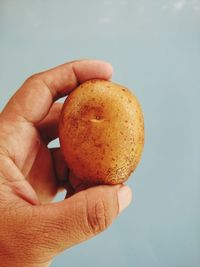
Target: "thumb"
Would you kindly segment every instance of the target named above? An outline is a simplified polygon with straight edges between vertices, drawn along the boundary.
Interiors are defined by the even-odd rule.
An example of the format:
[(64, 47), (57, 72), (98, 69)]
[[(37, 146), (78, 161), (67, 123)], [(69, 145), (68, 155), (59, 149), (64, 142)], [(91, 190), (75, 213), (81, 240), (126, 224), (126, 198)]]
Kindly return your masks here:
[(40, 243), (52, 253), (52, 257), (61, 251), (92, 237), (106, 229), (120, 212), (130, 204), (131, 200), (131, 191), (129, 187), (122, 185), (110, 186), (105, 185), (101, 186), (97, 186), (80, 192), (69, 198), (57, 203), (42, 205), (44, 206), (35, 206), (39, 217), (38, 224), (40, 236)]

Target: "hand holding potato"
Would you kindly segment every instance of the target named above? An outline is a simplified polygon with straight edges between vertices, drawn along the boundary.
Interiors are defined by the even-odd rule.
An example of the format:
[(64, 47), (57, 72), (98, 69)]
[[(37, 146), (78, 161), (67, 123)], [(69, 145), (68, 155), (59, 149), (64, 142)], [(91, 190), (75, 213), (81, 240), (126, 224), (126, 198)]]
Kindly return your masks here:
[(86, 60), (73, 62), (59, 66), (51, 70), (34, 75), (27, 80), (9, 101), (0, 115), (0, 238), (0, 259), (1, 267), (13, 266), (18, 267), (38, 267), (48, 266), (52, 259), (60, 252), (93, 236), (107, 228), (120, 211), (127, 207), (131, 200), (131, 192), (128, 187), (121, 185), (110, 186), (106, 185), (98, 186), (82, 191), (58, 203), (50, 203), (59, 189), (66, 188), (70, 191), (68, 184), (68, 173), (60, 148), (48, 149), (48, 143), (58, 137), (58, 124), (62, 104), (54, 103), (57, 99), (68, 94), (80, 84), (91, 79), (110, 79), (113, 70), (109, 64), (99, 61)]

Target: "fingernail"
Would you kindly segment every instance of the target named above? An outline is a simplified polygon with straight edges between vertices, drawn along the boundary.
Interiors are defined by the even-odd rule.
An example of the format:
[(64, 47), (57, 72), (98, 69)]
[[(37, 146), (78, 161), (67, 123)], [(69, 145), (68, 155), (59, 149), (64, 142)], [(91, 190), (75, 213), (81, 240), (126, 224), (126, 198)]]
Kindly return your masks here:
[(123, 186), (125, 185), (121, 186), (118, 192), (118, 196), (119, 208), (119, 213), (121, 213), (124, 209), (128, 207), (131, 202), (132, 196), (132, 194), (131, 189), (127, 186)]

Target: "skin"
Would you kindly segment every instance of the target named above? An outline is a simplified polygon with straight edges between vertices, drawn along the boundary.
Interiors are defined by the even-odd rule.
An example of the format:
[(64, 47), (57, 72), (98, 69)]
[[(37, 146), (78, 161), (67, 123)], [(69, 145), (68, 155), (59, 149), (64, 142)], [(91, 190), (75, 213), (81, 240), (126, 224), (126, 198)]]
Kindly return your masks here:
[[(62, 251), (92, 237), (106, 229), (123, 209), (127, 207), (131, 200), (131, 189), (123, 185), (111, 186), (98, 186), (76, 193), (75, 188), (69, 187), (68, 177), (69, 173), (59, 148), (49, 149), (48, 143), (58, 137), (58, 122), (62, 105), (54, 102), (59, 98), (66, 95), (84, 81), (95, 78), (108, 79), (112, 76), (112, 67), (107, 63), (101, 61), (85, 60), (67, 63), (50, 70), (36, 74), (28, 78), (7, 104), (0, 115), (0, 238), (0, 257), (1, 267), (13, 266), (18, 267), (41, 267), (48, 266), (54, 257)], [(57, 203), (51, 202), (58, 191), (66, 188), (71, 196)]]

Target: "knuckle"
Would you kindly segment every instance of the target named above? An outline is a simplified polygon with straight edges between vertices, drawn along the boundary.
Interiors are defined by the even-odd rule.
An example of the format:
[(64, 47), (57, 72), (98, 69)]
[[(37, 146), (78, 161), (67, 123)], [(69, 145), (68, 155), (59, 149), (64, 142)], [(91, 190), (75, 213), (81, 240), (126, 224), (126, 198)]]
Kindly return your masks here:
[(107, 224), (108, 218), (108, 214), (106, 210), (104, 201), (102, 199), (98, 199), (95, 203), (90, 203), (88, 200), (87, 205), (87, 223), (89, 228), (93, 235), (101, 232), (105, 230), (108, 226), (108, 222)]
[(25, 82), (27, 85), (27, 83), (31, 83), (40, 82), (41, 81), (41, 77), (40, 73), (36, 73), (34, 74), (33, 74), (29, 77), (28, 77)]

